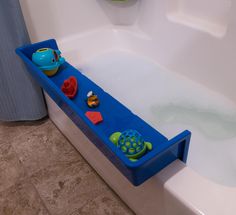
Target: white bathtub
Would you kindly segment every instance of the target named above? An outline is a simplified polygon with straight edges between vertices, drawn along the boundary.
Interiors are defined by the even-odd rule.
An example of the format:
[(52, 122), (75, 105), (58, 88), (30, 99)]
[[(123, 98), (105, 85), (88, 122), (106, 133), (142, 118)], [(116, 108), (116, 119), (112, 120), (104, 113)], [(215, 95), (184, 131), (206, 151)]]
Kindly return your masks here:
[[(234, 58), (236, 31), (236, 15), (232, 13), (236, 7), (234, 3), (229, 0), (174, 0), (129, 0), (125, 2), (112, 2), (108, 0), (71, 0), (70, 4), (64, 0), (37, 1), (33, 0), (22, 0), (21, 5), (32, 42), (38, 41), (50, 38), (56, 38), (63, 54), (69, 62), (102, 86), (106, 90), (139, 115), (170, 138), (182, 130), (189, 129), (193, 131), (193, 136), (187, 166), (179, 161), (173, 163), (139, 187), (133, 187), (81, 132), (47, 95), (46, 97), (50, 117), (58, 127), (85, 158), (104, 179), (137, 214), (183, 215), (195, 214), (230, 215), (236, 214), (236, 176), (235, 143), (236, 130), (226, 130), (221, 135), (219, 128), (214, 128), (218, 133), (218, 139), (210, 139), (209, 145), (202, 129), (197, 129), (195, 121), (176, 124), (175, 120), (165, 119), (163, 123), (155, 124), (160, 118), (155, 118), (151, 108), (160, 101), (177, 104), (184, 108), (191, 106), (198, 107), (197, 112), (210, 111), (219, 113), (223, 110), (223, 116), (230, 118), (227, 125), (235, 125), (236, 97), (234, 92), (236, 76), (233, 69), (236, 68), (236, 62)], [(180, 84), (174, 87), (170, 83), (171, 77), (180, 77)], [(229, 149), (221, 153), (219, 145), (222, 141)], [(123, 77), (127, 75), (129, 79), (137, 80), (139, 86), (132, 84)], [(190, 91), (187, 85), (195, 87)], [(204, 117), (201, 113), (194, 117)], [(161, 86), (160, 79), (165, 83)], [(186, 91), (192, 92), (186, 95)]]

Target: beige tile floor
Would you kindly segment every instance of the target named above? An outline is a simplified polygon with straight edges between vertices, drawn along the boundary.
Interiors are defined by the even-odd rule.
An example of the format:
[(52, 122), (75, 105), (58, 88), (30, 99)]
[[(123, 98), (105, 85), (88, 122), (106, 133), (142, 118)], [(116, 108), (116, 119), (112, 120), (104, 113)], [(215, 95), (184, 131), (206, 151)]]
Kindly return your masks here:
[(88, 164), (48, 118), (40, 121), (34, 122), (0, 123), (0, 215), (96, 215), (105, 215), (109, 214), (114, 215), (129, 215), (134, 214), (105, 183)]

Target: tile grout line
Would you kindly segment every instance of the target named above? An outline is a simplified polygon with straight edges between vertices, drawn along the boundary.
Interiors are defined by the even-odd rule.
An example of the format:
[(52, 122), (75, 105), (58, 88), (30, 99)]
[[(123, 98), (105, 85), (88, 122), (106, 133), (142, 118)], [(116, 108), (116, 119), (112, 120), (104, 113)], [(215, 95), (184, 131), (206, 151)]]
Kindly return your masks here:
[[(21, 165), (24, 171), (25, 175), (25, 177), (19, 180), (18, 183), (23, 183), (25, 181), (29, 181), (31, 185), (34, 189), (37, 194), (38, 198), (39, 196), (40, 202), (48, 213), (50, 215), (51, 215), (51, 214), (48, 208), (47, 208), (45, 203), (41, 197), (37, 189), (34, 185), (31, 180), (31, 174), (29, 174), (29, 173), (26, 169), (23, 163), (20, 159), (18, 154), (16, 152), (13, 146), (12, 147), (12, 143), (7, 142), (4, 144), (10, 144), (11, 148), (12, 148), (13, 152), (17, 158)], [(13, 187), (14, 185), (15, 187), (17, 183), (14, 184), (6, 189), (2, 191), (0, 192), (2, 192)], [(29, 132), (32, 132), (36, 129), (34, 129), (28, 132), (27, 131), (27, 135)]]
[[(23, 135), (28, 135), (31, 133), (35, 132), (36, 129), (38, 129), (37, 124), (36, 126), (34, 125), (36, 127), (32, 129), (32, 130), (24, 132), (22, 133), (24, 134), (20, 134), (13, 138), (14, 139), (10, 142), (11, 141), (7, 141), (3, 144), (9, 144), (13, 151), (13, 152), (20, 164), (23, 168), (24, 174), (25, 172), (24, 177), (23, 177), (14, 184), (6, 189), (5, 190), (9, 189), (10, 187), (14, 186), (18, 183), (23, 183), (25, 180), (26, 182), (28, 181), (33, 188), (40, 201), (41, 206), (42, 205), (49, 215), (51, 215), (51, 213), (49, 209), (46, 205), (46, 201), (42, 198), (39, 191), (41, 189), (37, 189), (32, 180), (32, 175), (42, 170), (42, 169), (35, 171), (34, 172), (30, 174), (30, 170), (29, 172), (26, 167), (22, 161), (20, 159), (20, 154), (18, 154), (13, 146), (13, 143), (15, 140)], [(67, 141), (74, 149), (78, 155), (79, 157), (79, 155), (83, 158), (83, 162), (85, 162), (93, 171), (96, 175), (98, 177), (101, 179), (108, 189), (110, 189), (123, 203), (125, 205), (130, 209), (124, 202), (104, 180), (95, 170), (88, 162), (80, 153), (77, 149), (70, 141), (57, 127), (50, 119), (48, 119), (38, 125), (39, 127), (46, 124), (51, 122), (55, 127), (63, 136)], [(95, 196), (93, 199), (88, 200), (80, 207), (74, 210), (70, 213), (66, 215), (71, 215), (77, 211), (84, 207), (96, 198)], [(71, 162), (73, 163), (82, 162), (79, 160), (81, 159)], [(48, 167), (47, 165), (46, 170)]]
[(29, 179), (31, 184), (34, 188), (37, 194), (41, 201), (41, 203), (44, 207), (48, 213), (48, 215), (51, 215), (51, 213), (49, 209), (47, 207), (45, 203), (41, 197), (39, 191), (38, 190), (32, 182), (30, 177)]
[[(36, 127), (31, 130), (17, 136), (10, 142), (8, 141), (4, 142), (4, 144), (9, 144), (12, 149), (14, 154), (20, 163), (23, 169), (26, 176), (18, 181), (19, 183), (23, 183), (23, 182), (28, 180), (33, 187), (39, 198), (41, 203), (49, 215), (51, 215), (51, 213), (49, 209), (47, 208), (46, 204), (40, 194), (38, 190), (34, 184), (32, 182), (32, 178), (31, 180), (32, 175), (39, 171), (43, 170), (41, 169), (31, 174), (28, 172), (25, 166), (22, 161), (21, 161), (17, 152), (16, 152), (14, 147), (12, 143), (15, 139), (21, 137), (22, 135), (26, 135), (30, 133), (33, 133), (39, 127)], [(53, 122), (49, 119), (47, 119), (44, 123)], [(9, 189), (17, 184), (17, 183), (5, 189), (6, 190)], [(72, 162), (73, 163), (79, 162), (79, 160)], [(61, 134), (61, 131), (53, 124), (56, 128), (58, 130), (59, 130)], [(66, 138), (70, 145), (71, 145), (67, 138)], [(83, 205), (83, 206), (87, 204), (87, 202)], [(76, 149), (75, 151), (78, 153), (78, 152)], [(65, 137), (64, 134), (63, 137)], [(71, 163), (70, 161), (69, 163)], [(3, 192), (4, 190), (3, 191), (0, 192)]]

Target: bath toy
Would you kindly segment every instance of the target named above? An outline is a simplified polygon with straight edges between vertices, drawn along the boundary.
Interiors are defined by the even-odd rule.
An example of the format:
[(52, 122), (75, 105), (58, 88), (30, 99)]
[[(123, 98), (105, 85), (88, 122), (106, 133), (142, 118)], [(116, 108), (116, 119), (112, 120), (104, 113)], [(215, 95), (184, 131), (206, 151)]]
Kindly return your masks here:
[(85, 114), (90, 121), (94, 124), (96, 125), (97, 124), (103, 121), (103, 120), (102, 116), (100, 112), (87, 111)]
[(122, 132), (116, 132), (111, 135), (109, 139), (109, 140), (117, 146), (131, 161), (136, 161), (141, 157), (148, 151), (152, 150), (152, 144), (149, 142), (145, 142), (141, 134), (135, 130), (129, 129), (121, 133)]
[(52, 76), (56, 74), (60, 65), (65, 62), (65, 60), (62, 56), (61, 58), (61, 53), (59, 50), (55, 50), (48, 48), (42, 48), (33, 53), (32, 57), (32, 61), (48, 76)]
[(69, 78), (64, 81), (62, 87), (61, 85), (61, 89), (66, 96), (71, 99), (74, 98), (77, 92), (78, 88), (77, 80), (74, 76), (70, 76)]
[(91, 108), (95, 108), (100, 105), (98, 104), (100, 103), (97, 95), (96, 95), (91, 91), (89, 91), (87, 95), (87, 105)]

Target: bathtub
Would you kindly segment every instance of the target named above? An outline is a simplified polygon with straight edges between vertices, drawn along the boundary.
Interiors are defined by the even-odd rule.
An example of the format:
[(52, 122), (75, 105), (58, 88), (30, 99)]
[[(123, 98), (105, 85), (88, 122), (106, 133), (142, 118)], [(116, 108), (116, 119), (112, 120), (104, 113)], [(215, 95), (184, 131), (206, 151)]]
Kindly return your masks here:
[(235, 171), (236, 163), (235, 157), (236, 135), (236, 96), (234, 92), (236, 76), (233, 69), (236, 68), (236, 62), (234, 58), (236, 31), (236, 18), (233, 12), (236, 7), (233, 1), (229, 0), (197, 0), (130, 0), (123, 2), (118, 2), (107, 0), (71, 0), (69, 5), (66, 0), (54, 1), (21, 0), (21, 4), (25, 20), (32, 42), (36, 42), (50, 38), (56, 38), (64, 57), (73, 65), (133, 111), (163, 133), (170, 138), (183, 129), (190, 129), (193, 133), (187, 165), (177, 160), (140, 186), (134, 187), (103, 155), (83, 134), (49, 97), (45, 92), (50, 118), (90, 164), (109, 185), (129, 206), (136, 214), (185, 215), (195, 214), (230, 215), (236, 214), (236, 175)]

